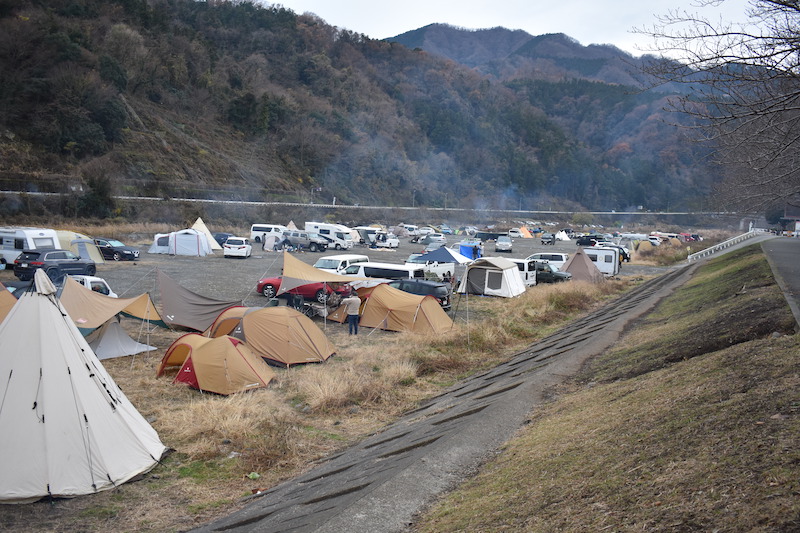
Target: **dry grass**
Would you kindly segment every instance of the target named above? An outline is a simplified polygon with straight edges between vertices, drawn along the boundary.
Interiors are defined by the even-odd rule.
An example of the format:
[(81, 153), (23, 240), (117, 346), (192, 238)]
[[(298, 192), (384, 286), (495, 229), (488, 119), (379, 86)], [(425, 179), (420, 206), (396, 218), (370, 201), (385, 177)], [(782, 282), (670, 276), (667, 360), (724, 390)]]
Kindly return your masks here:
[[(174, 452), (140, 482), (126, 484), (114, 491), (53, 503), (42, 502), (24, 506), (0, 506), (0, 522), (17, 531), (77, 530), (163, 531), (188, 529), (234, 509), (242, 496), (271, 486), (310, 467), (313, 461), (363, 438), (465, 375), (495, 364), (569, 320), (630, 286), (633, 282), (616, 281), (598, 285), (576, 283), (541, 286), (512, 301), (497, 298), (469, 297), (470, 320), (457, 323), (450, 332), (436, 337), (393, 333), (363, 328), (358, 336), (347, 336), (345, 326), (328, 323), (325, 331), (338, 353), (325, 363), (277, 370), (277, 379), (266, 389), (228, 397), (200, 393), (171, 383), (172, 375), (155, 378), (155, 369), (166, 348), (182, 332), (155, 330), (147, 342), (164, 348), (146, 354), (104, 361), (104, 365), (135, 405)], [(136, 339), (140, 323), (127, 318), (122, 323)]]
[[(418, 524), (418, 531), (721, 531), (797, 531), (800, 525), (797, 477), (800, 460), (800, 402), (796, 393), (800, 384), (800, 338), (796, 335), (775, 336), (745, 328), (748, 322), (769, 321), (779, 329), (794, 323), (786, 303), (763, 306), (758, 302), (769, 297), (764, 291), (754, 299), (734, 295), (744, 283), (761, 279), (760, 251), (751, 246), (706, 266), (693, 280), (660, 305), (656, 313), (572, 382), (560, 388), (558, 398), (535, 413), (529, 425), (476, 477), (438, 503)], [(727, 335), (734, 330), (747, 331), (749, 336), (736, 339), (733, 346), (709, 347), (701, 354), (695, 353), (697, 342)], [(697, 318), (699, 307), (706, 307), (722, 320)], [(630, 360), (637, 361), (637, 372), (630, 371)], [(759, 289), (775, 289), (774, 282)], [(708, 297), (728, 293), (728, 298)]]

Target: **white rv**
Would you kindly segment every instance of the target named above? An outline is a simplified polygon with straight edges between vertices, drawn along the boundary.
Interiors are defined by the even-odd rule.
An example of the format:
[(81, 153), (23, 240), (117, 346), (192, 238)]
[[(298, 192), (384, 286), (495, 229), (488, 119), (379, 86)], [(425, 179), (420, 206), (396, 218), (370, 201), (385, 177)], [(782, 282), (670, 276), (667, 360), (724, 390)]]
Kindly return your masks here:
[(352, 230), (344, 225), (316, 222), (305, 222), (305, 231), (317, 233), (323, 238), (329, 241), (328, 248), (332, 248), (336, 250), (348, 249), (352, 248), (354, 243), (351, 234)]
[(595, 265), (601, 273), (607, 276), (613, 276), (619, 273), (620, 269), (620, 251), (615, 248), (595, 247), (587, 247), (583, 248), (584, 252)]
[(59, 248), (59, 241), (55, 230), (43, 228), (27, 227), (0, 227), (0, 263), (4, 269), (6, 264), (13, 264), (14, 260), (18, 257), (23, 250), (50, 249), (54, 249)]

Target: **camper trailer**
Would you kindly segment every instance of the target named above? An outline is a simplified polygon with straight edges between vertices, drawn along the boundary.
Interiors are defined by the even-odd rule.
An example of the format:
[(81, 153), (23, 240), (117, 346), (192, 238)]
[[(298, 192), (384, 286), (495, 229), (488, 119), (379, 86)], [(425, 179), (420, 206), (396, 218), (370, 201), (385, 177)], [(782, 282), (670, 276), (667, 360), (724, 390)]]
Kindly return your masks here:
[(608, 248), (596, 247), (585, 247), (584, 252), (595, 265), (600, 272), (607, 276), (613, 276), (618, 274), (620, 263), (619, 250), (615, 248)]
[(7, 265), (13, 265), (14, 260), (18, 257), (23, 250), (32, 250), (49, 248), (51, 249), (60, 248), (57, 233), (51, 229), (28, 227), (0, 227), (0, 261), (3, 269)]
[(351, 233), (351, 229), (343, 225), (317, 222), (305, 222), (305, 231), (317, 233), (323, 238), (329, 241), (328, 248), (332, 248), (336, 250), (349, 249), (353, 247), (353, 241)]

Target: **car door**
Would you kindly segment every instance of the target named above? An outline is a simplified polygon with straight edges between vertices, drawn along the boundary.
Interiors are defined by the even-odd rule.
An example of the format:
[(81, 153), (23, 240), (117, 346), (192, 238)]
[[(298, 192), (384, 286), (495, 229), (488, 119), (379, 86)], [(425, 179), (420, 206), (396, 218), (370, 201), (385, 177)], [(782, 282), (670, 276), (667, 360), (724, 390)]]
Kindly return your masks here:
[(64, 274), (84, 274), (85, 265), (80, 259), (80, 258), (71, 252), (67, 251), (59, 253), (64, 255), (61, 263), (61, 269)]

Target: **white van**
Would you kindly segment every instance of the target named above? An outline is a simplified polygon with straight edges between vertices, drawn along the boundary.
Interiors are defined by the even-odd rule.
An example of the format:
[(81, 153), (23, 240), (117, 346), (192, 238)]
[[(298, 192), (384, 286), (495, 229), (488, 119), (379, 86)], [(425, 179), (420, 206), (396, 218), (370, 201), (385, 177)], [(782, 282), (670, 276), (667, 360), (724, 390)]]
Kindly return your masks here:
[(374, 262), (362, 262), (348, 266), (342, 274), (354, 276), (388, 279), (411, 279), (416, 278), (421, 279), (425, 279), (425, 270), (420, 266), (412, 266)]
[(554, 266), (560, 270), (569, 258), (569, 253), (553, 253), (543, 252), (541, 253), (535, 253), (527, 257), (526, 260), (547, 261)]
[(600, 272), (607, 276), (612, 276), (618, 274), (620, 269), (620, 253), (618, 249), (614, 248), (604, 248), (596, 247), (585, 247), (583, 250), (589, 258), (593, 262)]
[(537, 283), (537, 274), (536, 261), (529, 259), (509, 259), (517, 265), (521, 277), (526, 287), (531, 286), (535, 286)]
[(328, 248), (333, 248), (337, 250), (345, 249), (349, 249), (353, 247), (354, 243), (352, 238), (351, 229), (343, 225), (317, 222), (305, 222), (305, 231), (310, 232), (314, 232), (318, 234), (323, 238), (329, 241)]
[(284, 232), (288, 232), (289, 230), (286, 226), (267, 224), (254, 224), (251, 226), (250, 241), (258, 243), (262, 243), (264, 238), (274, 236), (279, 240), (280, 240)]
[(365, 255), (351, 254), (342, 254), (340, 255), (332, 255), (320, 258), (313, 266), (327, 272), (331, 273), (340, 274), (344, 272), (346, 268), (353, 264), (360, 263), (369, 262), (369, 257)]
[(52, 229), (29, 227), (0, 227), (0, 265), (3, 269), (8, 265), (13, 265), (14, 260), (21, 254), (23, 250), (50, 249), (55, 249), (60, 247), (56, 232)]

